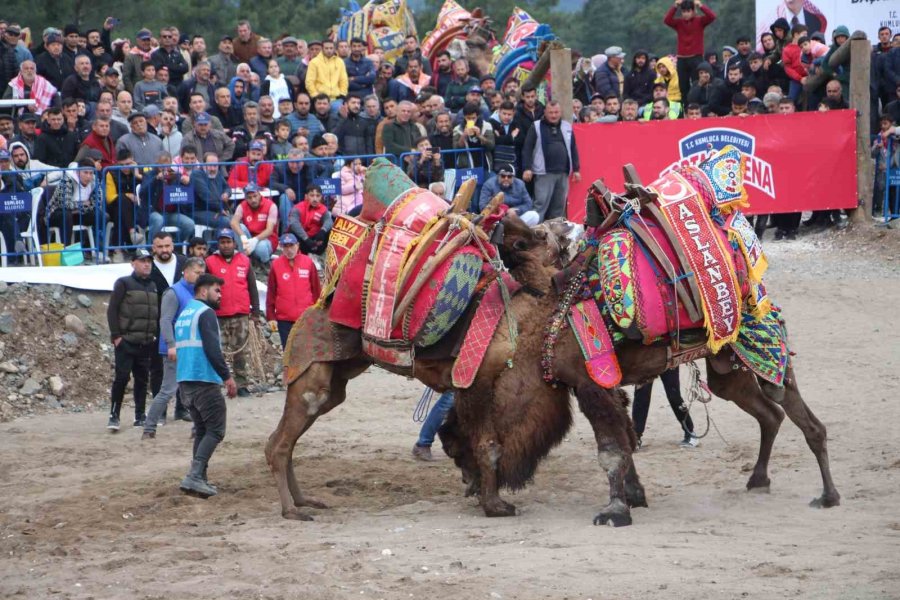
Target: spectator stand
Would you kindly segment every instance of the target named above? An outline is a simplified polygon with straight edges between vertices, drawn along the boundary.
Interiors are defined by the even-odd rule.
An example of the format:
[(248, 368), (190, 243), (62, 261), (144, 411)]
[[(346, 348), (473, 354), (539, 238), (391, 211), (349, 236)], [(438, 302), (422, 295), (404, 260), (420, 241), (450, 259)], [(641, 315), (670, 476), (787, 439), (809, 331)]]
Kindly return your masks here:
[(98, 208), (101, 192), (97, 189), (95, 169), (74, 167), (63, 169), (40, 169), (0, 171), (3, 184), (0, 194), (0, 266), (6, 267), (11, 264), (31, 264), (39, 266), (69, 265), (82, 264), (87, 253), (95, 261), (99, 261), (102, 241), (97, 225), (102, 218)]
[[(900, 142), (893, 136), (889, 138), (886, 155), (887, 161), (885, 172), (885, 182), (882, 201), (882, 214), (885, 227), (890, 227), (890, 222), (896, 219), (900, 219), (900, 165), (895, 154), (900, 152)], [(876, 165), (876, 173), (878, 172), (880, 165)], [(883, 160), (879, 156), (878, 161)]]

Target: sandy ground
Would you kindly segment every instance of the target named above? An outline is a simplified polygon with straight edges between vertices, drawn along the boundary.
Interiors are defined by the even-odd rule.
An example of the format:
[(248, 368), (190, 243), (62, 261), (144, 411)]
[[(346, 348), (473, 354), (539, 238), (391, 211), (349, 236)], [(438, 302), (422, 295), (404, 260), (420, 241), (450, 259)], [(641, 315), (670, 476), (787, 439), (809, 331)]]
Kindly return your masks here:
[[(262, 449), (281, 412), (281, 394), (230, 402), (228, 434), (210, 466), (210, 480), (220, 485), (220, 496), (207, 501), (182, 496), (176, 488), (189, 459), (189, 424), (168, 425), (154, 443), (140, 443), (137, 428), (108, 436), (103, 413), (52, 415), (0, 425), (0, 598), (270, 599), (329, 598), (900, 598), (900, 515), (891, 494), (897, 493), (900, 457), (896, 307), (900, 291), (900, 266), (889, 260), (873, 267), (866, 256), (802, 241), (789, 245), (770, 244), (770, 289), (783, 306), (793, 337), (799, 382), (809, 405), (828, 427), (833, 471), (844, 504), (824, 512), (806, 506), (821, 490), (819, 472), (797, 428), (785, 421), (771, 461), (771, 494), (748, 494), (743, 488), (756, 454), (758, 435), (754, 420), (723, 400), (709, 406), (721, 437), (714, 432), (695, 451), (677, 448), (678, 430), (660, 390), (656, 388), (643, 450), (635, 456), (651, 507), (633, 511), (634, 526), (617, 529), (591, 526), (591, 517), (607, 498), (607, 484), (597, 465), (593, 437), (584, 418), (539, 470), (533, 487), (508, 498), (520, 508), (517, 518), (487, 520), (472, 499), (462, 499), (462, 483), (448, 458), (424, 465), (409, 456), (419, 426), (410, 419), (421, 385), (375, 370), (352, 382), (349, 402), (318, 422), (302, 439), (296, 457), (301, 486), (331, 506), (310, 523), (283, 521)], [(694, 416), (703, 423), (703, 408), (695, 407)]]

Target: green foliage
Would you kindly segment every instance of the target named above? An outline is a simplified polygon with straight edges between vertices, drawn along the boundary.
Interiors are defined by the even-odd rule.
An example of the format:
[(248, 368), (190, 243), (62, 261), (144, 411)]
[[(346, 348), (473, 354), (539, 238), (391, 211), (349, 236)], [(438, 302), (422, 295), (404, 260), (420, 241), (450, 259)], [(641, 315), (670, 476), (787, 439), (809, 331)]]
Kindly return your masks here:
[[(234, 32), (237, 19), (248, 18), (257, 32), (270, 36), (288, 33), (310, 39), (319, 39), (339, 19), (340, 8), (347, 5), (347, 0), (269, 0), (265, 2), (242, 2), (238, 0), (150, 0), (126, 3), (116, 0), (5, 0), (3, 14), (32, 29), (37, 37), (44, 27), (76, 22), (85, 28), (101, 26), (106, 16), (115, 16), (123, 20), (113, 37), (126, 36), (132, 38), (139, 28), (146, 26), (157, 32), (162, 25), (174, 24), (184, 33), (205, 35), (209, 48), (214, 52), (218, 37), (227, 32)], [(660, 55), (675, 52), (675, 34), (661, 21), (672, 0), (586, 0), (581, 11), (565, 12), (557, 8), (557, 0), (470, 0), (462, 3), (471, 8), (481, 6), (492, 19), (497, 36), (501, 37), (514, 6), (520, 6), (538, 20), (551, 25), (555, 33), (571, 47), (587, 55), (597, 54), (610, 45), (621, 45), (630, 56), (636, 48), (644, 48)], [(719, 17), (706, 31), (706, 48), (720, 50), (723, 44), (732, 45), (739, 34), (754, 35), (754, 3), (750, 0), (713, 0), (711, 5)], [(414, 12), (420, 36), (432, 29), (443, 0), (424, 0), (424, 7)]]

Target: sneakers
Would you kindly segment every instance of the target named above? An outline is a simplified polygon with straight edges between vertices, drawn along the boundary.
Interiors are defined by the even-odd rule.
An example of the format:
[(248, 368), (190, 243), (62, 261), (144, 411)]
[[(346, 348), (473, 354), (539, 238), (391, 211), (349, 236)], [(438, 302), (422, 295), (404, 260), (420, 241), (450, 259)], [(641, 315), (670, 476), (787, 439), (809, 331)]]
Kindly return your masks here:
[(164, 427), (167, 423), (167, 418), (165, 414), (164, 413), (157, 421), (157, 427)]
[(684, 439), (680, 442), (679, 446), (683, 448), (695, 448), (699, 446), (700, 442), (699, 438), (696, 437), (690, 434), (685, 434)]
[(144, 235), (139, 229), (135, 229), (130, 232), (130, 237), (133, 245), (139, 246), (144, 244), (145, 239)]
[(796, 230), (790, 230), (792, 231), (787, 231), (785, 235), (785, 239), (789, 241), (796, 241), (797, 239), (797, 235), (798, 235)]
[(636, 443), (635, 451), (639, 451), (642, 447), (642, 438), (643, 437), (639, 436), (637, 438), (637, 445)]
[(119, 418), (112, 416), (111, 415), (108, 421), (107, 428), (111, 433), (115, 433), (119, 431), (120, 427), (120, 422)]
[(146, 417), (143, 415), (134, 420), (133, 425), (133, 427), (137, 428), (138, 427), (143, 427), (145, 424)]
[(428, 446), (422, 446), (415, 444), (412, 450), (412, 456), (417, 460), (428, 462), (433, 461), (434, 459), (431, 452), (431, 448)]
[(144, 431), (141, 438), (142, 442), (144, 440), (155, 439), (156, 435), (156, 431)]
[(249, 397), (252, 395), (251, 394), (250, 390), (246, 387), (240, 387), (237, 391), (237, 396), (240, 397)]

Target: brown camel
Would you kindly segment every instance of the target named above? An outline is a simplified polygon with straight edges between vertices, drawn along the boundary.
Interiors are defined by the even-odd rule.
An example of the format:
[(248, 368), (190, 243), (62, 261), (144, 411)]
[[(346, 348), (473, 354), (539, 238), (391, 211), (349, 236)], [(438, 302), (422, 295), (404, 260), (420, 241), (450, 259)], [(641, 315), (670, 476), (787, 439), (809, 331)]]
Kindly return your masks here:
[[(509, 516), (515, 514), (515, 507), (503, 501), (497, 493), (500, 485), (509, 485), (509, 477), (498, 477), (518, 468), (523, 482), (529, 478), (538, 460), (561, 440), (571, 421), (568, 405), (569, 387), (549, 385), (542, 380), (540, 356), (544, 325), (556, 306), (556, 299), (530, 284), (545, 286), (555, 258), (546, 233), (532, 230), (512, 212), (502, 219), (504, 231), (501, 253), (506, 264), (514, 267), (517, 278), (529, 291), (512, 296), (509, 308), (518, 325), (518, 335), (513, 343), (509, 329), (501, 320), (472, 386), (457, 392), (457, 406), (468, 407), (455, 417), (465, 426), (472, 447), (463, 452), (469, 471), (479, 473), (480, 504), (487, 516)], [(324, 504), (302, 494), (292, 461), (294, 447), (299, 438), (317, 419), (345, 401), (347, 382), (365, 371), (375, 361), (362, 353), (359, 332), (345, 328), (342, 332), (345, 359), (329, 362), (314, 362), (289, 384), (283, 415), (266, 446), (266, 457), (277, 483), (284, 518), (310, 521), (310, 513), (298, 509), (305, 507), (324, 508)], [(636, 442), (622, 395), (597, 387), (582, 370), (566, 374), (565, 384), (575, 390), (583, 410), (605, 445), (599, 448), (601, 458), (610, 455), (607, 446), (621, 448), (615, 458), (627, 465)], [(489, 411), (510, 401), (509, 395), (530, 398), (525, 414), (531, 416), (538, 441), (524, 440), (528, 448), (507, 448), (501, 442), (501, 433), (515, 424)], [(452, 359), (430, 360), (417, 358), (412, 372), (417, 379), (435, 390), (443, 391), (451, 388)], [(318, 316), (309, 309), (294, 327), (291, 336), (306, 340), (312, 335), (312, 320)], [(640, 505), (643, 492), (635, 474), (630, 481), (631, 505)], [(524, 451), (531, 462), (517, 464)], [(390, 371), (410, 375), (389, 365), (381, 365)], [(612, 442), (606, 432), (614, 430), (618, 437)], [(619, 468), (618, 462), (613, 466), (604, 465), (610, 473)], [(546, 427), (540, 427), (547, 418), (555, 420)], [(539, 449), (529, 454), (528, 447)], [(489, 409), (483, 415), (479, 407)], [(518, 462), (510, 465), (509, 457)]]
[[(439, 432), (445, 451), (462, 470), (467, 495), (484, 494), (499, 499), (496, 487), (485, 491), (485, 483), (517, 490), (531, 481), (539, 459), (563, 438), (571, 425), (569, 402), (557, 402), (549, 395), (529, 395), (527, 386), (537, 386), (541, 379), (530, 379), (523, 385), (516, 380), (523, 377), (523, 371), (501, 373), (491, 394), (476, 402), (458, 401)], [(792, 366), (788, 365), (784, 388), (780, 388), (758, 377), (748, 370), (732, 368), (731, 350), (726, 348), (707, 360), (708, 386), (715, 395), (733, 402), (758, 421), (761, 435), (758, 459), (746, 489), (769, 491), (768, 464), (773, 444), (785, 414), (802, 430), (820, 468), (824, 492), (809, 505), (824, 508), (840, 505), (840, 496), (831, 477), (826, 440), (826, 429), (801, 398)], [(580, 408), (593, 426), (598, 447), (598, 461), (607, 472), (610, 486), (610, 501), (594, 518), (594, 524), (626, 525), (631, 523), (630, 506), (648, 506), (631, 457), (635, 439), (626, 410), (627, 398), (622, 391), (612, 394), (596, 385), (585, 376), (583, 353), (570, 329), (556, 343), (552, 370), (553, 378), (574, 390)], [(667, 347), (645, 346), (637, 342), (628, 342), (617, 348), (616, 352), (623, 375), (621, 385), (638, 384), (652, 380), (667, 369)], [(555, 307), (560, 300), (549, 280), (555, 269), (545, 268), (543, 274), (530, 265), (527, 273), (513, 268), (513, 276), (547, 295), (545, 304)], [(484, 466), (477, 458), (485, 430), (491, 433), (498, 459), (494, 473), (487, 477), (480, 471)]]

